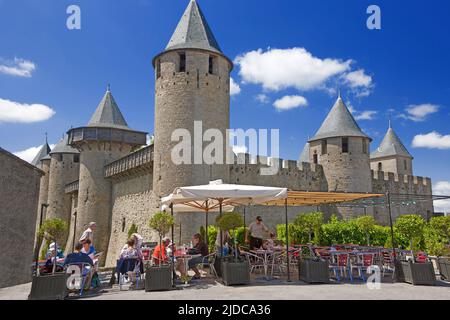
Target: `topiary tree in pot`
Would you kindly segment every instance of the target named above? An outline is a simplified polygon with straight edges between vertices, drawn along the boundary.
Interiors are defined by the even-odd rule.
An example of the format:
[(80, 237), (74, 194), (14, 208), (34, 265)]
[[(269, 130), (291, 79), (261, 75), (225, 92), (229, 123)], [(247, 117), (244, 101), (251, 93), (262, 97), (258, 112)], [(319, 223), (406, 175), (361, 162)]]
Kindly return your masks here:
[(370, 233), (374, 231), (376, 223), (374, 218), (371, 216), (361, 216), (356, 219), (355, 222), (359, 229), (365, 234), (367, 242), (367, 246), (370, 246)]
[[(39, 237), (44, 238), (48, 243), (55, 242), (55, 253), (57, 254), (59, 248), (58, 248), (57, 244), (62, 242), (65, 240), (64, 238), (68, 229), (68, 223), (58, 218), (48, 219), (44, 222), (39, 230)], [(53, 269), (52, 273), (54, 274), (56, 269), (56, 260), (57, 256), (55, 257), (55, 263), (53, 263)]]
[(231, 261), (223, 261), (222, 266), (222, 278), (225, 284), (227, 285), (248, 284), (250, 280), (250, 267), (247, 261), (239, 261), (238, 256), (237, 245), (237, 241), (236, 230), (243, 225), (243, 219), (241, 215), (233, 212), (229, 212), (224, 214), (217, 219), (217, 224), (220, 229), (224, 231), (233, 232), (234, 246), (234, 259)]
[(299, 214), (293, 223), (308, 234), (309, 243), (312, 243), (312, 236), (314, 233), (315, 242), (318, 243), (319, 241), (319, 233), (322, 225), (324, 221), (323, 214), (322, 212), (312, 212), (304, 214)]
[[(146, 270), (145, 283), (145, 291), (171, 290), (172, 285), (172, 268), (168, 265), (162, 265), (162, 253), (160, 249), (158, 260), (158, 265), (151, 267)], [(149, 226), (158, 233), (159, 239), (159, 244), (161, 250), (162, 248), (162, 238), (168, 233), (174, 222), (173, 216), (171, 214), (164, 212), (156, 212), (152, 217), (149, 222)]]

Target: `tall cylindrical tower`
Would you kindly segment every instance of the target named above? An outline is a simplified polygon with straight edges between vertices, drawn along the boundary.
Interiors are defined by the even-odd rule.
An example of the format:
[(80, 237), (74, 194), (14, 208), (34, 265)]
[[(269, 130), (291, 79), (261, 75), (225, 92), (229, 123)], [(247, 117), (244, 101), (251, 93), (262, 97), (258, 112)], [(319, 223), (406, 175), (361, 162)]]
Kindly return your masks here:
[(94, 235), (94, 245), (97, 252), (104, 252), (103, 261), (106, 257), (106, 253), (109, 241), (111, 218), (111, 182), (105, 178), (104, 166), (128, 154), (135, 148), (146, 144), (146, 133), (133, 130), (129, 128), (108, 87), (108, 89), (87, 126), (72, 129), (68, 132), (70, 145), (80, 150), (80, 161), (77, 218), (77, 226), (75, 234), (75, 239), (79, 238), (89, 222), (97, 222), (97, 228)]
[[(318, 131), (314, 137), (309, 140), (310, 147), (309, 156), (310, 162), (322, 165), (327, 182), (329, 191), (334, 192), (372, 192), (372, 184), (369, 153), (369, 147), (371, 140), (360, 128), (353, 117), (340, 96), (339, 97)], [(344, 216), (350, 217), (358, 214), (357, 210), (341, 210)]]
[[(201, 143), (201, 150), (194, 147), (194, 138), (202, 141), (203, 137), (198, 135), (210, 129), (218, 129), (222, 134), (224, 147), (226, 131), (229, 127), (230, 73), (233, 66), (231, 61), (223, 54), (208, 25), (206, 20), (197, 3), (192, 0), (188, 6), (165, 50), (153, 59), (153, 64), (155, 68), (155, 127), (154, 180), (153, 185), (156, 195), (162, 196), (172, 192), (174, 188), (181, 186), (206, 183), (211, 179), (224, 177), (224, 166), (216, 165), (211, 166), (203, 161), (201, 156), (204, 149), (211, 142)], [(178, 164), (173, 162), (171, 156), (173, 147), (180, 142), (171, 140), (175, 129), (183, 129), (189, 133), (191, 138), (191, 164)], [(174, 139), (180, 139), (177, 135)], [(225, 158), (225, 146), (223, 152)]]
[[(48, 207), (46, 211), (46, 219), (59, 218), (70, 224), (71, 204), (70, 195), (66, 195), (65, 190), (66, 185), (78, 179), (79, 171), (79, 151), (67, 145), (67, 135), (65, 135), (63, 139), (58, 143), (50, 153), (50, 172), (48, 186)], [(65, 240), (64, 243), (59, 244), (65, 246)]]

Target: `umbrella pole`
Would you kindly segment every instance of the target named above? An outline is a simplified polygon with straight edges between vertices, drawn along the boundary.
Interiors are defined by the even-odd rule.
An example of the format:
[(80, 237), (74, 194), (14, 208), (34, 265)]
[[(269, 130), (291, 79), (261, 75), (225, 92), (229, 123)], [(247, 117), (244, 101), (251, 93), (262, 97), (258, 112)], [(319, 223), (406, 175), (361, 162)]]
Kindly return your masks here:
[[(224, 255), (223, 254), (223, 235), (221, 227), (220, 229), (220, 250), (221, 248), (220, 256)], [(221, 218), (222, 214), (222, 201), (220, 198), (219, 203), (219, 215)]]
[(244, 206), (243, 216), (243, 220), (244, 232), (245, 234), (246, 222), (246, 206)]
[[(175, 277), (176, 279), (175, 267), (174, 262), (175, 264), (174, 257), (174, 248), (175, 250), (174, 241), (174, 224), (172, 224), (171, 229), (172, 248), (171, 252), (172, 266), (172, 274), (173, 272), (172, 281), (172, 285), (174, 288), (175, 284)], [(170, 205), (172, 219), (174, 217), (173, 204)]]
[(290, 266), (289, 247), (289, 240), (288, 221), (288, 212), (287, 197), (285, 200), (285, 217), (286, 239), (287, 266), (288, 280), (286, 281), (290, 282), (291, 281), (290, 274)]
[(209, 249), (209, 245), (208, 228), (208, 209), (206, 209), (205, 214), (205, 241), (208, 249)]

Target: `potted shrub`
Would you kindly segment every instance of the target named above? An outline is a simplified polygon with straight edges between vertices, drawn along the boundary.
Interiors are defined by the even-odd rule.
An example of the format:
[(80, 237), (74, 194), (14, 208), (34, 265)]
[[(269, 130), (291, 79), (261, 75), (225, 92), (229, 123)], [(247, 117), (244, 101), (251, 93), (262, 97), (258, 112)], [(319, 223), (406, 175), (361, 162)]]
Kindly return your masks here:
[(395, 228), (399, 235), (409, 240), (409, 248), (411, 251), (412, 259), (408, 261), (401, 261), (396, 263), (396, 268), (402, 267), (399, 273), (399, 279), (414, 285), (434, 285), (436, 280), (433, 266), (431, 262), (427, 261), (424, 263), (415, 263), (414, 250), (415, 244), (419, 242), (423, 236), (423, 232), (425, 225), (424, 219), (418, 215), (403, 215), (398, 218), (395, 223)]
[[(172, 287), (172, 269), (170, 264), (163, 264), (162, 261), (161, 252), (158, 265), (148, 267), (145, 274), (145, 291), (151, 291), (170, 290)], [(149, 226), (157, 232), (159, 236), (159, 243), (162, 247), (162, 239), (164, 235), (168, 233), (170, 229), (174, 222), (173, 217), (169, 213), (163, 212), (157, 212), (152, 217), (149, 222)]]
[(356, 224), (360, 230), (365, 234), (367, 246), (370, 246), (370, 233), (374, 232), (376, 221), (375, 223), (375, 219), (371, 216), (361, 216), (355, 220)]
[(47, 275), (39, 275), (38, 269), (33, 277), (31, 291), (28, 297), (31, 300), (53, 300), (64, 299), (67, 294), (67, 280), (69, 275), (64, 272), (56, 272), (56, 264), (58, 248), (57, 243), (63, 241), (68, 228), (67, 223), (60, 219), (57, 218), (53, 219), (49, 219), (44, 222), (38, 232), (39, 238), (44, 239), (49, 243), (54, 242), (55, 244), (55, 259), (53, 266), (52, 273)]
[(302, 247), (302, 250), (300, 254), (300, 258), (298, 263), (299, 275), (299, 280), (309, 283), (330, 283), (330, 278), (329, 263), (328, 261), (314, 255), (312, 248), (310, 247)]
[[(323, 212), (311, 212), (306, 214), (300, 214), (295, 218), (294, 224), (298, 226), (301, 231), (308, 233), (308, 243), (312, 243), (313, 241), (318, 244), (319, 240), (319, 235), (321, 227), (323, 223)], [(313, 236), (314, 234), (314, 240)]]
[(234, 254), (233, 256), (224, 257), (221, 267), (222, 279), (225, 285), (229, 286), (232, 285), (249, 284), (250, 280), (250, 266), (247, 260), (243, 260), (238, 256), (236, 234), (236, 230), (243, 225), (243, 219), (241, 215), (237, 213), (232, 212), (230, 213), (226, 213), (219, 217), (217, 221), (218, 228), (223, 231), (233, 232), (233, 236)]

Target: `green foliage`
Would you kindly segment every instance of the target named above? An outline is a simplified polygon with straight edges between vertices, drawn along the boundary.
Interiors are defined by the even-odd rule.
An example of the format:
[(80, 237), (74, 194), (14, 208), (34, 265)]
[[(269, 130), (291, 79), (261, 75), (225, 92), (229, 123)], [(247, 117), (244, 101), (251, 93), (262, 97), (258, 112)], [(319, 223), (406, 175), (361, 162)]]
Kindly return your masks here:
[(231, 231), (243, 226), (243, 218), (241, 214), (233, 212), (229, 212), (224, 214), (220, 217), (217, 220), (217, 225), (221, 230), (226, 231)]
[[(294, 225), (298, 226), (300, 232), (305, 232), (308, 236), (308, 241), (309, 243), (313, 242), (318, 244), (320, 240), (319, 239), (320, 230), (324, 220), (322, 212), (311, 212), (304, 214), (299, 214), (294, 221)], [(314, 242), (312, 237), (314, 234)]]
[(149, 226), (157, 232), (161, 238), (166, 234), (168, 233), (170, 229), (174, 222), (174, 220), (170, 213), (163, 212), (156, 212), (152, 217), (149, 222)]
[(450, 215), (445, 217), (433, 217), (424, 229), (424, 239), (425, 245), (429, 254), (439, 256), (443, 256), (450, 255), (450, 247), (448, 246), (450, 239)]
[(366, 236), (367, 240), (367, 244), (369, 247), (370, 243), (370, 234), (374, 229), (375, 223), (376, 225), (375, 220), (372, 216), (361, 216), (356, 219), (355, 222), (360, 231), (362, 231)]
[(396, 233), (401, 237), (406, 238), (409, 242), (409, 249), (411, 250), (420, 249), (420, 242), (422, 241), (424, 230), (426, 223), (422, 217), (418, 215), (402, 215), (397, 218), (394, 225)]
[(68, 226), (67, 222), (63, 221), (64, 220), (57, 218), (52, 219), (48, 219), (44, 221), (38, 232), (39, 236), (43, 238), (49, 242), (55, 241), (56, 243), (60, 243), (64, 242), (67, 230), (68, 230)]
[(445, 216), (441, 217), (434, 217), (430, 219), (429, 226), (444, 243), (449, 244), (450, 244), (450, 216)]
[(138, 230), (137, 226), (133, 223), (130, 227), (128, 231), (128, 239), (130, 239), (133, 234), (138, 232)]

